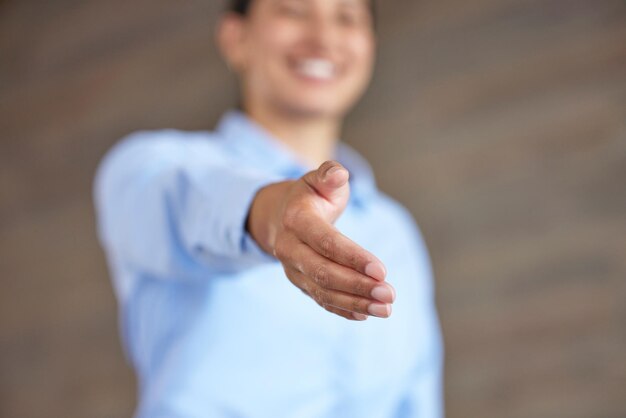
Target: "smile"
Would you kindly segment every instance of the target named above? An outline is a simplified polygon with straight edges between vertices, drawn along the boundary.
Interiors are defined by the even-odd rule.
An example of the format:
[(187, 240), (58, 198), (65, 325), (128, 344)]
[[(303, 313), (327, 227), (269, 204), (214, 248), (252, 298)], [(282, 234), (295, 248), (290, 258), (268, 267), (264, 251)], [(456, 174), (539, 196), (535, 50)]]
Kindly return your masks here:
[(296, 62), (295, 69), (298, 74), (307, 78), (323, 81), (329, 81), (335, 78), (337, 74), (337, 66), (329, 60), (316, 58), (314, 59), (303, 59)]

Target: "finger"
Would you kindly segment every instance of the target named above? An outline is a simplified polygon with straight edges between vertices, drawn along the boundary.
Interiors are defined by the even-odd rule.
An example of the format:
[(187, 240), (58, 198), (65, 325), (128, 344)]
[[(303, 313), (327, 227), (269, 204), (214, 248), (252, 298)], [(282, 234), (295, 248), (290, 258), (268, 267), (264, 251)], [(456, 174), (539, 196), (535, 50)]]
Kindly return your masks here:
[(327, 305), (327, 306), (323, 307), (328, 311), (334, 313), (345, 318), (349, 320), (353, 320), (362, 321), (366, 320), (369, 316), (353, 312), (346, 311), (332, 306)]
[(350, 312), (387, 318), (391, 313), (391, 307), (389, 304), (381, 303), (357, 296), (347, 294), (342, 292), (330, 290), (322, 288), (308, 278), (302, 273), (291, 269), (290, 276), (295, 277), (297, 282), (301, 283), (301, 288), (305, 290), (307, 294), (321, 306), (325, 308), (329, 306)]
[(372, 254), (341, 233), (332, 225), (326, 222), (310, 212), (306, 212), (301, 214), (298, 221), (300, 223), (294, 228), (294, 232), (298, 237), (302, 241), (308, 245), (319, 254), (342, 265), (353, 269), (377, 280), (383, 281), (386, 275), (386, 271), (382, 262)]
[(395, 299), (395, 291), (392, 286), (387, 283), (379, 281), (356, 271), (353, 269), (334, 262), (322, 256), (317, 253), (307, 245), (301, 242), (297, 242), (290, 244), (291, 250), (287, 258), (284, 262), (291, 264), (294, 268), (303, 273), (321, 287), (330, 290), (335, 290), (380, 301), (386, 303), (392, 303)]
[(316, 192), (329, 201), (333, 202), (338, 199), (342, 201), (346, 200), (349, 192), (349, 172), (339, 163), (335, 161), (325, 161), (317, 170), (313, 170), (304, 175), (302, 178), (306, 184), (313, 188)]
[[(302, 286), (298, 288), (306, 295), (315, 301), (314, 297), (310, 294), (305, 283), (306, 280), (302, 274), (294, 268), (286, 267), (284, 269), (287, 276), (290, 280), (293, 283), (297, 286)], [(331, 312), (350, 320), (363, 320), (367, 318), (365, 315), (358, 314), (340, 309), (333, 306), (327, 305), (323, 305), (323, 308), (330, 312)]]
[(362, 321), (367, 320), (368, 316), (366, 315), (361, 314), (353, 312), (352, 314), (354, 318), (358, 321)]

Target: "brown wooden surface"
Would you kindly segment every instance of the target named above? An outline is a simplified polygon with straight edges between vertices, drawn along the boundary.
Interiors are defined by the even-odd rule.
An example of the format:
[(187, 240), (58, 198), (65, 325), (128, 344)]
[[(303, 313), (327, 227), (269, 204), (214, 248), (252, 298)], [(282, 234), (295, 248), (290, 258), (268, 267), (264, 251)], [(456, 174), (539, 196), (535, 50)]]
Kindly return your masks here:
[[(375, 82), (366, 98), (349, 119), (344, 137), (372, 161), (381, 188), (407, 205), (418, 219), (429, 244), (437, 276), (438, 300), (446, 344), (446, 402), (448, 417), (626, 417), (626, 3), (622, 0), (386, 0), (380, 2), (380, 52)], [(120, 417), (132, 414), (136, 393), (133, 375), (125, 364), (117, 333), (116, 308), (103, 257), (96, 242), (90, 188), (98, 158), (122, 135), (139, 128), (209, 129), (234, 99), (233, 83), (211, 43), (213, 24), (221, 2), (193, 0), (80, 0), (33, 1), (1, 0), (0, 5), (0, 411), (1, 417)]]

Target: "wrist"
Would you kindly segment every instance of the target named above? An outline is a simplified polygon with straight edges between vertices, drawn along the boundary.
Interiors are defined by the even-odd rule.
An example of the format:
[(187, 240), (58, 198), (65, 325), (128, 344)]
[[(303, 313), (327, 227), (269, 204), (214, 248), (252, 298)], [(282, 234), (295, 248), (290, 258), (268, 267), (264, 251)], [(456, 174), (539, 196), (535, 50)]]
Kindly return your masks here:
[(283, 182), (273, 183), (258, 190), (250, 206), (246, 223), (246, 228), (249, 234), (266, 253), (273, 255), (276, 232), (279, 226), (280, 218), (278, 211), (286, 193), (293, 181), (285, 181)]

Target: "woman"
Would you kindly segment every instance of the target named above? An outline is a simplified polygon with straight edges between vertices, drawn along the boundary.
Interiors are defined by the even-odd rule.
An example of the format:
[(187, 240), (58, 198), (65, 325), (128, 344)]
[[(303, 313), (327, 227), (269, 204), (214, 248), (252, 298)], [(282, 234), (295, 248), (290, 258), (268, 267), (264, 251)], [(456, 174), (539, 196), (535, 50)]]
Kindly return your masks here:
[(94, 185), (101, 241), (106, 250), (120, 306), (125, 346), (140, 381), (139, 417), (441, 417), (441, 344), (433, 297), (431, 271), (426, 249), (412, 218), (404, 208), (377, 190), (369, 164), (356, 152), (338, 139), (343, 119), (370, 83), (374, 59), (373, 6), (364, 0), (237, 0), (221, 18), (217, 34), (218, 45), (229, 67), (240, 77), (241, 109), (227, 112), (214, 132), (139, 132), (120, 142), (103, 160)]

